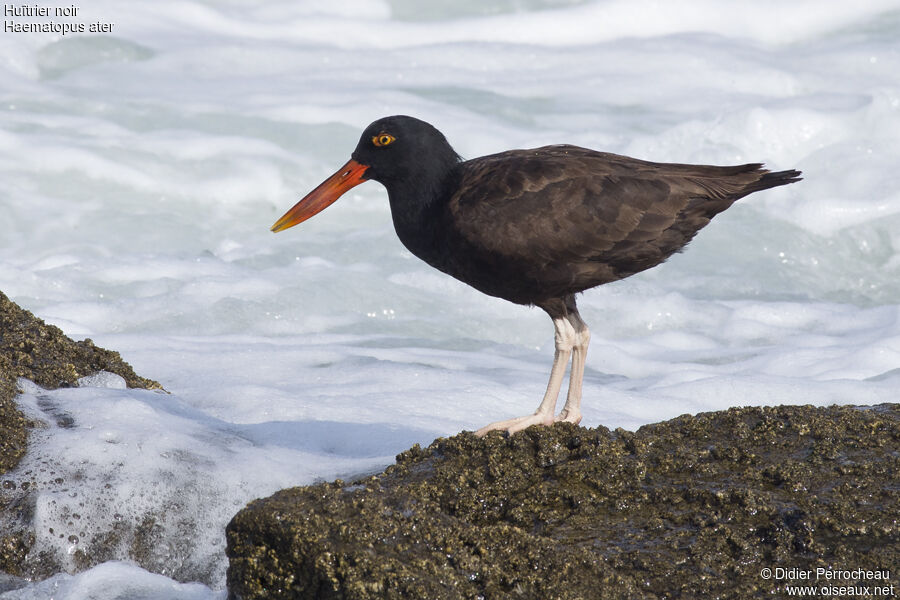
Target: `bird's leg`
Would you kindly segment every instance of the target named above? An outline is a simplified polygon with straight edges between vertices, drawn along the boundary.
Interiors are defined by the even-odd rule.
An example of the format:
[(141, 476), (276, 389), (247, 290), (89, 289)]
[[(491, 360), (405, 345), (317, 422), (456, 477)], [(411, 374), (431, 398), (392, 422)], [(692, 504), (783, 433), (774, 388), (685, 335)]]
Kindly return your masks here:
[(585, 365), (586, 355), (590, 339), (590, 332), (587, 326), (581, 318), (574, 303), (569, 309), (567, 317), (574, 330), (574, 343), (572, 351), (572, 365), (566, 402), (562, 410), (555, 418), (556, 422), (562, 421), (577, 424), (581, 422), (581, 413), (580, 408), (582, 392), (582, 387)]
[[(476, 435), (480, 437), (493, 430), (506, 430), (511, 434), (536, 424), (545, 425), (550, 425), (555, 421), (554, 412), (565, 371), (577, 339), (576, 329), (566, 316), (562, 315), (553, 318), (555, 333), (555, 355), (550, 377), (545, 394), (537, 410), (531, 415), (495, 422), (485, 426), (477, 431)], [(579, 379), (578, 394), (578, 400), (573, 404), (576, 408), (580, 402), (580, 381)], [(583, 359), (584, 353), (582, 352), (582, 364), (581, 371), (583, 374)], [(572, 395), (571, 384), (569, 396)], [(579, 317), (578, 322), (583, 326)], [(565, 406), (569, 406), (568, 399)], [(586, 342), (584, 347), (586, 351)], [(578, 417), (580, 421), (580, 412)]]

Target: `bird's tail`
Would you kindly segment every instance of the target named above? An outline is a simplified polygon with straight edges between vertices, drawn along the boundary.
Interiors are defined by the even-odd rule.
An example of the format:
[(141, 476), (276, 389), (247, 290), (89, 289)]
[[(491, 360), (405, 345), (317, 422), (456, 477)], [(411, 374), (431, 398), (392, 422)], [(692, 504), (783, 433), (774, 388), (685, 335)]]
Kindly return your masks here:
[(796, 170), (789, 170), (777, 172), (769, 172), (760, 162), (741, 165), (724, 167), (714, 166), (696, 166), (684, 165), (692, 171), (688, 176), (689, 181), (698, 186), (706, 192), (706, 200), (725, 202), (717, 212), (724, 210), (735, 201), (755, 192), (800, 181), (801, 172)]
[(759, 191), (793, 183), (802, 180), (800, 171), (794, 169), (776, 172), (764, 172), (761, 177), (745, 186), (740, 193), (740, 197)]

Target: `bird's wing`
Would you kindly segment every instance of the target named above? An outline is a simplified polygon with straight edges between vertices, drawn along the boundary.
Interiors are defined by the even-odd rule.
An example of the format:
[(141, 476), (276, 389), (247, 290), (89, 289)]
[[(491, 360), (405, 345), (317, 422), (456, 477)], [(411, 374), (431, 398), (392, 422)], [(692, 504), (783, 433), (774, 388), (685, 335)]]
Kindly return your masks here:
[(730, 206), (741, 194), (741, 190), (766, 172), (758, 165), (719, 167), (654, 163), (567, 145), (525, 150), (516, 150), (463, 162), (460, 185), (448, 205), (458, 232), (470, 247), (494, 256), (549, 265), (559, 263), (604, 262), (617, 272), (620, 264), (633, 273), (658, 263), (685, 245), (714, 215)]

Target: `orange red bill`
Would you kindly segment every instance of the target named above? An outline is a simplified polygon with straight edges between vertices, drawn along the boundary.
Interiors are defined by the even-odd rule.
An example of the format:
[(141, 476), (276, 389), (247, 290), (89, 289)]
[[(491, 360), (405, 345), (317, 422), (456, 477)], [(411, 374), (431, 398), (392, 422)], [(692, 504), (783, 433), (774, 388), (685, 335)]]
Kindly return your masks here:
[(323, 182), (285, 213), (270, 229), (274, 232), (279, 232), (294, 226), (310, 218), (320, 212), (333, 203), (342, 195), (350, 189), (366, 181), (363, 176), (368, 167), (351, 159), (334, 174)]

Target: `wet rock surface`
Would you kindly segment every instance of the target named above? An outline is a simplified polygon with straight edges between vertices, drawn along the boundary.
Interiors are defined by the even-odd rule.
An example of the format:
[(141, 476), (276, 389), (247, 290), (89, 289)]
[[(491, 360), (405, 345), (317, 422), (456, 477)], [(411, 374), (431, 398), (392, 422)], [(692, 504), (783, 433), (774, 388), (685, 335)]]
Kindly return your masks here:
[(26, 421), (16, 407), (14, 400), (16, 392), (16, 380), (13, 367), (7, 357), (0, 355), (0, 475), (17, 465), (24, 452), (26, 445)]
[(17, 576), (25, 556), (34, 542), (34, 536), (28, 527), (30, 504), (15, 493), (16, 501), (5, 500), (4, 488), (13, 484), (3, 479), (3, 474), (16, 466), (26, 451), (28, 428), (37, 425), (30, 422), (17, 410), (14, 398), (17, 392), (16, 382), (19, 377), (28, 379), (47, 389), (74, 386), (79, 378), (94, 375), (102, 371), (115, 373), (125, 379), (128, 386), (149, 389), (163, 389), (159, 383), (138, 376), (118, 353), (98, 347), (89, 339), (77, 342), (65, 336), (59, 328), (45, 323), (30, 312), (21, 308), (0, 292), (0, 511), (16, 513), (13, 520), (23, 523), (23, 527), (16, 531), (0, 531), (0, 570)]
[[(760, 576), (764, 568), (897, 570), (900, 557), (900, 404), (871, 407), (833, 407), (789, 406), (733, 409), (678, 418), (630, 432), (559, 424), (550, 428), (533, 428), (508, 438), (496, 432), (480, 439), (468, 432), (406, 451), (384, 473), (352, 482), (338, 481), (285, 490), (250, 504), (227, 526), (230, 598), (403, 599), (515, 598), (556, 599), (649, 598), (759, 598), (782, 594), (789, 579)], [(852, 585), (854, 581), (840, 579), (829, 584)]]

